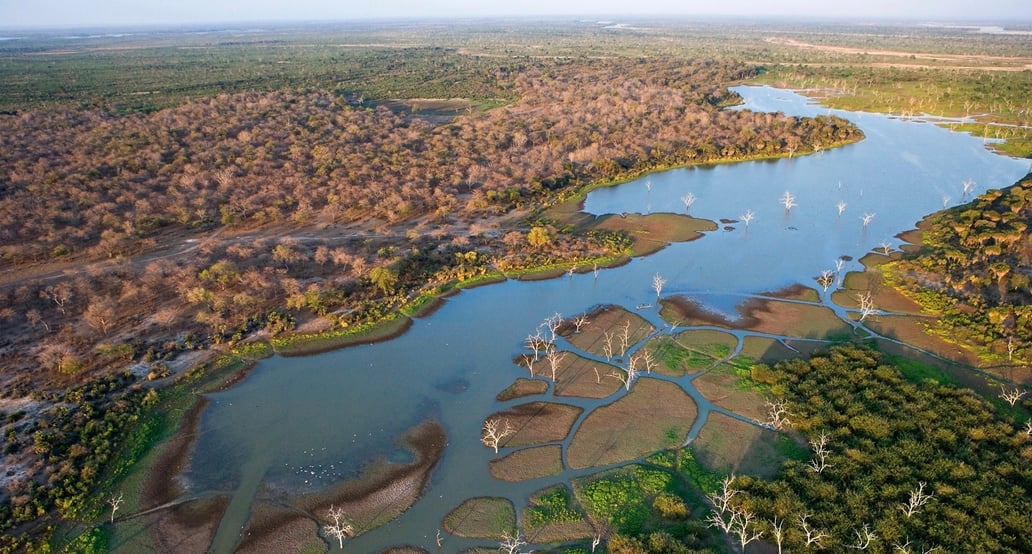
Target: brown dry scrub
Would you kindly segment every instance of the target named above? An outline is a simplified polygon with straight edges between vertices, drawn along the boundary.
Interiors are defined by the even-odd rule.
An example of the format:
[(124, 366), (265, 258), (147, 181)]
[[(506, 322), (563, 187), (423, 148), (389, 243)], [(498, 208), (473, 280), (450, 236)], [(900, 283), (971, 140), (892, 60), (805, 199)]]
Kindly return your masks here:
[(490, 462), (490, 471), (492, 476), (498, 479), (511, 482), (525, 481), (560, 473), (563, 469), (562, 458), (562, 448), (558, 445), (547, 445), (540, 447), (533, 447), (515, 451), (504, 457)]
[(734, 373), (734, 368), (726, 364), (722, 364), (693, 381), (696, 388), (705, 398), (714, 404), (735, 413), (757, 420), (761, 420), (765, 418), (764, 398), (758, 391), (740, 388), (739, 384), (742, 379)]
[(578, 407), (563, 404), (540, 402), (534, 402), (520, 405), (492, 415), (489, 419), (501, 418), (508, 421), (516, 432), (507, 439), (499, 446), (508, 447), (515, 447), (533, 445), (563, 440), (568, 434), (574, 422), (583, 410)]
[(682, 324), (693, 325), (711, 325), (743, 330), (781, 335), (812, 338), (821, 338), (835, 333), (850, 332), (852, 328), (836, 316), (832, 310), (822, 306), (797, 302), (775, 300), (766, 298), (752, 298), (736, 307), (741, 317), (733, 321), (720, 314), (707, 311), (698, 302), (682, 296), (674, 296), (663, 299), (663, 318), (669, 321), (678, 321)]
[(618, 370), (615, 366), (584, 358), (572, 353), (568, 353), (562, 362), (556, 375), (555, 394), (559, 396), (565, 396), (591, 398), (604, 398), (610, 396), (622, 388), (620, 381), (609, 374)]
[(600, 466), (632, 460), (650, 452), (679, 445), (690, 429), (697, 416), (697, 407), (689, 395), (676, 384), (649, 378), (641, 378), (635, 382), (630, 393), (609, 405), (598, 408), (583, 421), (570, 444), (567, 454), (568, 464), (575, 469)]
[(548, 390), (549, 384), (545, 381), (538, 379), (534, 379), (518, 378), (515, 382), (496, 396), (497, 401), (506, 401), (527, 396), (531, 396), (543, 394)]

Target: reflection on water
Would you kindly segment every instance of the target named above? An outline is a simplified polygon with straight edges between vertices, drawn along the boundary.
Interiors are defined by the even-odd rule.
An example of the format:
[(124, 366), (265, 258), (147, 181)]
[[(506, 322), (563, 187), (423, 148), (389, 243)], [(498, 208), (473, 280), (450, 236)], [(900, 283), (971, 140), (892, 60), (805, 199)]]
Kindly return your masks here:
[[(498, 482), (486, 470), (494, 454), (479, 443), (481, 423), (492, 412), (520, 402), (497, 403), (494, 396), (527, 371), (510, 363), (529, 333), (554, 312), (571, 316), (605, 304), (623, 305), (663, 329), (656, 309), (634, 310), (656, 300), (650, 281), (657, 272), (667, 281), (663, 295), (683, 294), (704, 303), (708, 309), (737, 318), (736, 306), (747, 296), (779, 290), (797, 283), (815, 287), (814, 279), (845, 255), (855, 260), (886, 242), (898, 247), (897, 234), (912, 227), (923, 215), (942, 208), (944, 195), (963, 201), (962, 182), (975, 179), (977, 191), (1010, 185), (1024, 175), (1025, 163), (988, 153), (980, 140), (929, 125), (874, 115), (833, 112), (856, 121), (868, 138), (860, 143), (806, 157), (674, 170), (590, 193), (585, 206), (590, 213), (685, 212), (683, 196), (693, 194), (692, 216), (737, 221), (696, 241), (673, 246), (618, 268), (540, 282), (510, 282), (464, 291), (396, 340), (308, 357), (265, 359), (240, 386), (214, 395), (202, 423), (202, 435), (187, 476), (193, 493), (231, 489), (236, 495), (222, 523), (213, 551), (230, 551), (247, 518), (251, 499), (264, 479), (305, 492), (354, 472), (377, 457), (407, 457), (396, 443), (397, 436), (430, 413), (446, 426), (450, 440), (426, 496), (397, 521), (350, 541), (352, 551), (374, 552), (388, 545), (408, 543), (432, 548), (442, 517), (470, 496), (507, 496), (521, 507), (531, 492), (571, 477), (572, 473), (517, 484)], [(829, 112), (790, 92), (761, 87), (739, 87), (747, 109), (813, 116)], [(478, 544), (449, 536), (449, 552)], [(798, 203), (788, 211), (779, 200), (788, 190)], [(755, 216), (747, 227), (738, 220), (749, 209)], [(600, 402), (573, 400), (575, 404), (593, 408)], [(701, 399), (702, 414), (713, 407)], [(843, 270), (857, 269), (857, 262), (848, 262)], [(688, 378), (681, 384), (692, 393)]]

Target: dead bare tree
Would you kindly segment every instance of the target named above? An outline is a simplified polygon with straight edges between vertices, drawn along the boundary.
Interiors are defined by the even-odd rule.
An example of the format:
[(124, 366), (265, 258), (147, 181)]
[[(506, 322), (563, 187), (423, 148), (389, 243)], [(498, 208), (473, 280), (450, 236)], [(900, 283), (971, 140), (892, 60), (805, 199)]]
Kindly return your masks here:
[(862, 223), (864, 228), (867, 228), (875, 216), (875, 213), (866, 213), (861, 216)]
[(1001, 384), (1001, 392), (999, 397), (1007, 402), (1012, 407), (1023, 397), (1028, 393), (1024, 391), (1016, 387), (1012, 390), (1008, 390), (1003, 386)]
[(343, 508), (335, 508), (332, 504), (326, 516), (333, 522), (324, 525), (324, 530), (328, 536), (338, 539), (339, 548), (343, 550), (343, 542), (345, 538), (349, 538), (354, 532), (354, 528), (347, 520)]
[(518, 531), (514, 535), (506, 531), (503, 535), (503, 539), (500, 543), (499, 550), (507, 554), (519, 554), (521, 547), (528, 544), (523, 540)]
[(124, 499), (124, 495), (121, 493), (116, 497), (111, 497), (107, 499), (106, 503), (111, 506), (111, 513), (110, 520), (112, 524), (116, 513)]
[(966, 198), (974, 189), (975, 182), (971, 179), (966, 180), (962, 182), (963, 197)]
[(546, 342), (541, 334), (541, 330), (540, 327), (534, 335), (529, 335), (525, 340), (525, 345), (534, 352), (534, 358), (535, 360), (539, 359), (540, 351), (546, 346)]
[(655, 369), (657, 365), (657, 361), (651, 351), (645, 348), (642, 348), (640, 358), (643, 362), (647, 373), (651, 374), (653, 369)]
[[(911, 546), (911, 542), (908, 536), (907, 541), (902, 544), (898, 543), (894, 543), (894, 550), (903, 554), (912, 554)], [(918, 551), (922, 554), (930, 554), (940, 549), (938, 546), (933, 546), (926, 549)]]
[(800, 527), (805, 535), (805, 546), (813, 546), (819, 550), (821, 547), (820, 541), (828, 536), (827, 534), (811, 527), (808, 522), (809, 514), (803, 514), (798, 517)]
[(686, 212), (690, 212), (692, 207), (695, 202), (696, 198), (693, 193), (689, 192), (684, 196), (680, 197), (685, 207)]
[(549, 336), (546, 340), (553, 345), (557, 340), (559, 327), (562, 325), (563, 321), (562, 314), (556, 313), (546, 319), (543, 324), (547, 329), (549, 333)]
[(1028, 438), (1032, 438), (1032, 418), (1031, 418), (1026, 421), (1025, 426), (1025, 431), (1026, 435)]
[(593, 275), (595, 280), (597, 280), (599, 275), (599, 268), (597, 263), (594, 263), (593, 268)]
[(438, 549), (441, 549), (443, 544), (443, 537), (440, 529), (437, 529), (436, 534), (436, 544)]
[(554, 383), (556, 381), (557, 371), (568, 352), (559, 352), (554, 348), (550, 348), (546, 357), (550, 365), (551, 373), (551, 377)]
[(534, 376), (534, 372), (533, 367), (537, 359), (536, 355), (532, 356), (525, 353), (522, 357), (524, 364), (528, 369), (532, 378)]
[(840, 201), (837, 203), (838, 215), (840, 216), (843, 214), (848, 204), (844, 201)]
[(626, 355), (630, 345), (630, 321), (626, 321), (620, 337), (621, 341), (621, 357)]
[(875, 541), (878, 537), (875, 531), (871, 530), (869, 524), (865, 523), (860, 530), (854, 530), (857, 540), (855, 544), (846, 546), (849, 548), (859, 550), (865, 550), (869, 547), (871, 542)]
[(755, 517), (752, 513), (746, 510), (737, 510), (738, 517), (733, 520), (732, 533), (736, 536), (744, 553), (746, 545), (759, 539), (762, 535), (762, 530), (756, 530), (756, 526), (753, 521)]
[(610, 373), (610, 375), (619, 379), (624, 386), (625, 390), (629, 391), (634, 381), (638, 376), (638, 372), (635, 366), (636, 364), (636, 360), (633, 356), (628, 360), (627, 367), (622, 371), (614, 371)]
[(860, 312), (861, 316), (859, 320), (861, 322), (867, 317), (877, 312), (877, 311), (874, 307), (870, 291), (865, 291), (861, 293), (857, 293), (856, 298), (860, 305)]
[(827, 447), (829, 441), (826, 433), (822, 431), (818, 438), (810, 440), (809, 442), (814, 452), (815, 457), (809, 462), (809, 467), (818, 474), (828, 467), (833, 465), (827, 462), (827, 458), (830, 453)]
[(822, 287), (824, 292), (827, 292), (829, 288), (833, 285), (835, 280), (834, 273), (830, 270), (823, 270), (820, 276), (815, 279)]
[(929, 493), (925, 494), (924, 490), (926, 483), (920, 481), (916, 489), (911, 490), (908, 501), (900, 507), (901, 509), (908, 519), (917, 512), (919, 508), (923, 506), (935, 496)]
[(575, 333), (581, 333), (581, 328), (589, 323), (589, 321), (586, 315), (582, 314), (573, 319), (573, 323), (575, 327)]
[(751, 209), (747, 209), (745, 213), (740, 216), (740, 218), (744, 223), (747, 228), (748, 228), (751, 222), (755, 217), (755, 215)]
[(768, 400), (766, 403), (768, 419), (765, 425), (770, 428), (775, 430), (779, 430), (786, 426), (790, 425), (789, 414), (786, 400), (781, 399), (772, 401)]
[(656, 291), (657, 297), (657, 302), (660, 297), (663, 287), (666, 284), (666, 280), (657, 272), (652, 279), (652, 288)]
[(603, 331), (604, 336), (603, 353), (608, 361), (611, 361), (613, 356), (613, 341), (614, 335), (607, 330)]
[(482, 430), (481, 442), (486, 446), (494, 449), (494, 451), (497, 455), (501, 443), (505, 438), (511, 435), (515, 432), (507, 418), (496, 417), (486, 420)]
[(767, 521), (771, 535), (774, 540), (778, 550), (778, 554), (782, 554), (784, 535), (783, 528), (784, 520), (779, 520), (777, 516), (774, 516), (773, 519)]
[(784, 206), (787, 213), (794, 207), (797, 206), (794, 196), (787, 190), (781, 198), (781, 202)]
[(886, 239), (882, 239), (881, 243), (880, 243), (883, 254), (887, 256), (891, 253), (892, 249), (891, 243)]

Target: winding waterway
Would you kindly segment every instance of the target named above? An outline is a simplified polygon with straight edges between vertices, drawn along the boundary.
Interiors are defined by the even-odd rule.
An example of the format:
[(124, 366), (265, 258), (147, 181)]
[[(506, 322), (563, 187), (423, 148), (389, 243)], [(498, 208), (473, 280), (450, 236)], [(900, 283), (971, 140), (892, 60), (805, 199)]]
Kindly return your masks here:
[[(657, 272), (667, 280), (663, 295), (686, 295), (717, 311), (733, 314), (734, 306), (750, 296), (800, 283), (813, 287), (815, 277), (845, 255), (855, 260), (885, 243), (898, 246), (897, 234), (911, 228), (926, 214), (965, 200), (962, 182), (974, 180), (973, 194), (1013, 184), (1028, 171), (1027, 162), (992, 154), (979, 139), (924, 123), (871, 114), (831, 111), (856, 123), (868, 137), (860, 143), (804, 157), (673, 170), (590, 193), (584, 207), (589, 213), (686, 212), (682, 196), (695, 195), (690, 215), (713, 220), (738, 220), (749, 209), (756, 215), (747, 227), (738, 221), (689, 243), (674, 244), (660, 252), (617, 268), (536, 282), (514, 281), (463, 291), (430, 316), (416, 320), (409, 331), (395, 340), (307, 357), (270, 359), (260, 362), (245, 381), (229, 390), (214, 394), (201, 422), (201, 437), (183, 481), (191, 494), (222, 492), (233, 495), (211, 551), (232, 552), (262, 482), (299, 493), (314, 492), (350, 475), (369, 461), (384, 455), (403, 462), (409, 454), (395, 444), (398, 436), (419, 421), (433, 416), (446, 427), (449, 442), (423, 498), (397, 520), (349, 541), (352, 552), (374, 552), (392, 545), (410, 544), (436, 551), (435, 536), (443, 517), (469, 496), (505, 496), (522, 509), (529, 494), (550, 484), (569, 480), (577, 471), (512, 485), (489, 475), (488, 462), (497, 456), (479, 442), (481, 424), (489, 414), (529, 399), (498, 403), (494, 396), (527, 371), (511, 363), (526, 337), (553, 313), (573, 315), (607, 303), (634, 309), (656, 299), (651, 280)], [(830, 112), (795, 93), (764, 87), (738, 87), (746, 103), (738, 109), (816, 116)], [(490, 541), (445, 536), (444, 551), (453, 552)], [(699, 396), (687, 378), (677, 381), (696, 399), (701, 416), (714, 407)], [(589, 410), (613, 400), (562, 399)], [(639, 311), (658, 328), (665, 326), (653, 309)], [(779, 201), (787, 190), (798, 204), (789, 211)], [(844, 269), (858, 269), (852, 261)]]

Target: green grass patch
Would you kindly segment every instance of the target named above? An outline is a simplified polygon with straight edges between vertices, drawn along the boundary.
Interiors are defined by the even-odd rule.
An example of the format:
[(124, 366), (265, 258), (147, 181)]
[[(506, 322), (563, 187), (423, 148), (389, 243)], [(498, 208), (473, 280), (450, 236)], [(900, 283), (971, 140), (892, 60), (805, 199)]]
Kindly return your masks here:
[(903, 375), (909, 380), (916, 383), (923, 382), (927, 380), (931, 380), (941, 385), (957, 384), (956, 380), (942, 370), (933, 366), (921, 362), (916, 360), (897, 355), (885, 354), (889, 362), (898, 368)]

